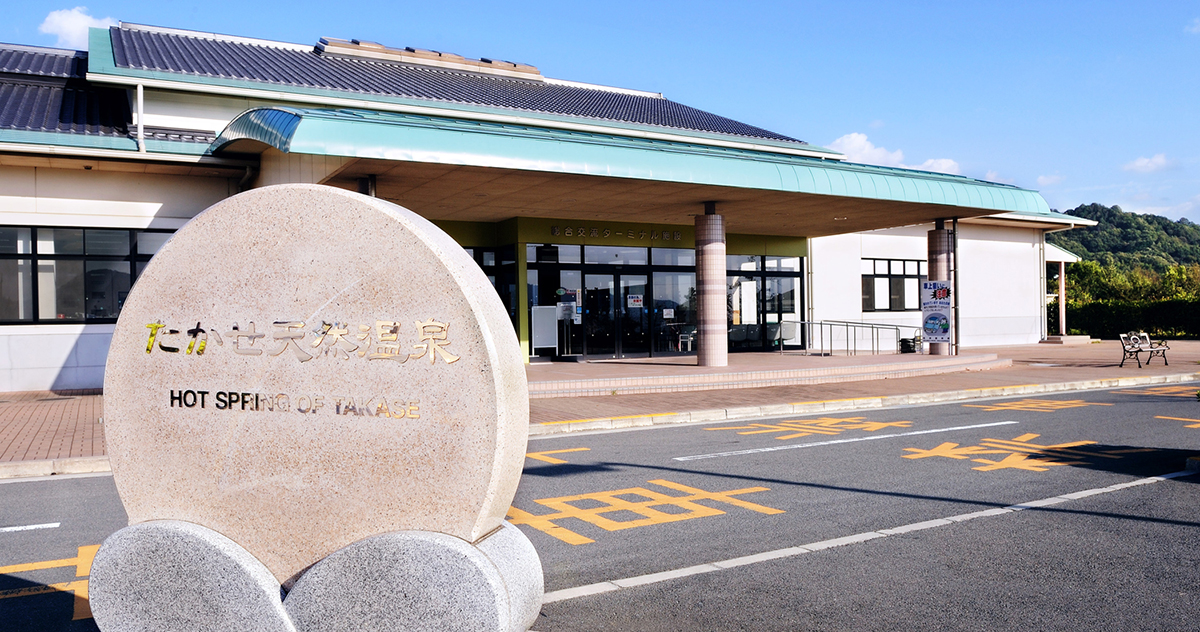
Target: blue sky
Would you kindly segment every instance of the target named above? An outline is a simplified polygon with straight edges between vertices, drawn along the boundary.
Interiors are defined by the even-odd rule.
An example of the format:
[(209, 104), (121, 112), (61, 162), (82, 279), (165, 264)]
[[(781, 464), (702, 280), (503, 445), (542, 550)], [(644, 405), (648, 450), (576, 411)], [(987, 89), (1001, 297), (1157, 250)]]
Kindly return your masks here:
[(530, 63), (550, 77), (662, 92), (668, 98), (813, 143), (841, 150), (859, 161), (947, 171), (1040, 190), (1052, 208), (1063, 210), (1091, 202), (1200, 222), (1200, 2), (913, 2), (909, 3), (821, 2), (565, 2), (407, 3), (360, 0), (342, 3), (298, 1), (284, 3), (211, 0), (205, 3), (89, 2), (84, 10), (47, 17), (77, 5), (23, 2), (7, 8), (0, 41), (53, 46), (80, 23), (80, 15), (308, 44), (323, 36), (361, 39)]

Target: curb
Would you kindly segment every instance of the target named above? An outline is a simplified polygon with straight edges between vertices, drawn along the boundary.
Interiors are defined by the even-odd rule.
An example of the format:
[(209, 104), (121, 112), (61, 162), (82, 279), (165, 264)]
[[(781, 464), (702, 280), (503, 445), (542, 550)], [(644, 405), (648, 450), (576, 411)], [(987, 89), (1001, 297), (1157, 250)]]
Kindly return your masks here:
[(31, 477), (41, 477), (54, 475), (96, 473), (111, 471), (108, 456), (96, 456), (94, 457), (76, 457), (47, 460), (0, 462), (0, 479)]
[(824, 384), (939, 375), (964, 371), (977, 371), (1011, 367), (1012, 359), (1002, 359), (993, 354), (972, 356), (947, 356), (948, 360), (929, 360), (917, 362), (900, 362), (884, 365), (850, 366), (815, 369), (756, 371), (679, 376), (651, 376), (645, 377), (542, 381), (530, 383), (530, 399), (558, 398), (718, 390)]
[(782, 415), (801, 415), (828, 412), (861, 410), (1034, 394), (1178, 383), (1200, 380), (1200, 373), (1103, 379), (1059, 383), (1006, 386), (928, 393), (860, 398), (693, 411), (538, 423), (530, 425), (529, 436), (534, 437), (597, 430), (610, 430), (665, 425), (707, 422), (721, 422)]

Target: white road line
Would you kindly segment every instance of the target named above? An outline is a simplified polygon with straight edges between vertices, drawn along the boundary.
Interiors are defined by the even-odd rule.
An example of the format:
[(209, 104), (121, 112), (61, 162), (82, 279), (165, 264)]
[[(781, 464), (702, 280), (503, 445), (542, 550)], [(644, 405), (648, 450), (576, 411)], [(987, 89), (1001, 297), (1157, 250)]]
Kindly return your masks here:
[(862, 533), (705, 564), (575, 587), (546, 593), (543, 598), (543, 603), (550, 603), (656, 583), (693, 575), (714, 572), (730, 568), (790, 557), (836, 547), (845, 546), (915, 531), (941, 527), (977, 518), (1002, 515), (1033, 508), (1063, 503), (1089, 496), (1114, 492), (1133, 487), (1196, 474), (1194, 471), (1182, 471), (1141, 479), (1023, 503), (925, 521), (882, 530)]
[(60, 523), (57, 522), (53, 523), (48, 523), (22, 526), (0, 527), (0, 533), (24, 531), (42, 529), (50, 529), (59, 527)]
[(855, 438), (824, 441), (799, 444), (791, 444), (709, 454), (676, 457), (672, 459), (678, 461), (689, 461), (732, 456), (779, 451), (857, 442), (946, 432), (1016, 424), (1020, 422), (1014, 421), (1003, 421), (983, 424), (926, 430), (892, 434), (867, 436)]

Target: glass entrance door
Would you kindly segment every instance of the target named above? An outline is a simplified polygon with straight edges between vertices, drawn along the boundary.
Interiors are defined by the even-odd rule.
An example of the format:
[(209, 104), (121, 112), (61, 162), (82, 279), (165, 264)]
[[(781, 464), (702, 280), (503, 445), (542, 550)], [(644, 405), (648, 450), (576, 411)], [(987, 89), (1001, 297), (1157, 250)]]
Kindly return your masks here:
[(584, 326), (586, 331), (587, 357), (599, 359), (649, 356), (650, 350), (650, 306), (647, 301), (648, 276), (643, 274), (584, 274)]
[(647, 294), (648, 279), (647, 275), (622, 274), (618, 277), (621, 294), (621, 303), (618, 310), (621, 315), (619, 322), (619, 342), (618, 357), (645, 357), (649, 355), (649, 330), (650, 298)]
[(618, 320), (617, 310), (620, 298), (616, 294), (613, 274), (586, 274), (584, 292), (584, 325), (586, 333), (586, 353), (591, 358), (617, 358), (618, 334), (617, 330)]

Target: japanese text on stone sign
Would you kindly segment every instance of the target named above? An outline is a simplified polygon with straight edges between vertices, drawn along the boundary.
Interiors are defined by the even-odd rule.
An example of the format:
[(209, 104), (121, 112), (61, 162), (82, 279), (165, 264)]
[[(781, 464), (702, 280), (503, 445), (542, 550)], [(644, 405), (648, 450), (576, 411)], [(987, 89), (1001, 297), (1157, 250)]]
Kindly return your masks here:
[(402, 363), (425, 360), (432, 365), (440, 360), (446, 364), (453, 364), (461, 358), (451, 349), (450, 324), (430, 319), (423, 321), (413, 321), (410, 326), (395, 320), (375, 320), (373, 325), (322, 321), (311, 327), (300, 320), (275, 320), (265, 331), (260, 331), (254, 321), (249, 321), (244, 328), (235, 323), (229, 328), (206, 327), (200, 322), (187, 329), (173, 327), (160, 322), (146, 324), (148, 336), (145, 350), (147, 354), (159, 352), (201, 356), (213, 350), (210, 342), (222, 347), (227, 346), (236, 354), (250, 356), (283, 356), (287, 352), (301, 363), (327, 356), (345, 361), (353, 357)]

